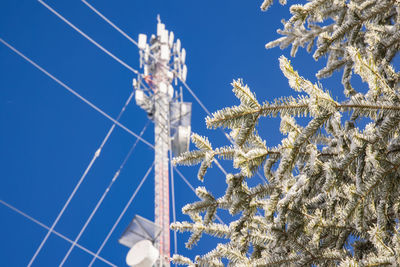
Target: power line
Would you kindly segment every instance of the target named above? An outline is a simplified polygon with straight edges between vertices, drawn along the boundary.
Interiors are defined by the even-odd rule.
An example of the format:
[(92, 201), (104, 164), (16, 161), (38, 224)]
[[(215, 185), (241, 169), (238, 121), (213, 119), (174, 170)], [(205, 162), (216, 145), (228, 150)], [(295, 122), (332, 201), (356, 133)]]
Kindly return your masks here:
[(138, 136), (137, 134), (130, 130), (119, 122), (106, 113), (98, 107), (82, 96), (74, 90), (65, 84), (36, 63), (4, 40), (0, 38), (0, 42), (2, 43), (21, 57), (38, 69), (67, 90), (74, 95), (87, 104), (95, 110), (114, 123), (126, 131), (130, 134), (137, 138), (147, 145), (154, 149), (154, 146), (150, 143), (144, 139)]
[[(102, 46), (95, 41), (81, 30), (74, 25), (68, 20), (48, 5), (41, 0), (37, 0), (54, 14), (62, 20), (79, 33), (88, 40), (94, 44), (113, 58), (136, 74), (141, 75), (137, 70), (135, 70), (114, 55)], [(108, 19), (100, 12), (91, 5), (84, 0), (81, 1), (85, 4), (93, 11), (120, 33), (134, 44), (138, 46), (137, 42), (135, 41), (128, 35)], [(208, 115), (212, 115), (205, 106), (187, 84), (185, 81), (184, 81), (177, 75), (179, 79), (185, 87), (195, 99), (198, 103)], [(226, 175), (228, 174), (223, 167), (219, 163), (216, 159), (214, 161), (219, 169)], [(228, 134), (222, 131), (227, 138), (232, 142)], [(165, 67), (169, 70), (173, 71), (177, 74), (175, 70), (171, 70), (169, 67)], [(149, 55), (154, 58), (152, 54)]]
[[(122, 30), (112, 22), (99, 11), (86, 1), (85, 0), (81, 0), (82, 2), (98, 15), (110, 25), (120, 33), (131, 42), (137, 46), (138, 46), (138, 43)], [(180, 78), (178, 74), (177, 76), (184, 86), (190, 93), (194, 98), (207, 114), (207, 115), (211, 116), (211, 114), (204, 104), (202, 102), (193, 91), (187, 84), (186, 82), (181, 79)], [(149, 54), (149, 56), (155, 59), (153, 55)], [(174, 71), (167, 66), (168, 70)], [(231, 137), (227, 136), (228, 140)]]
[(183, 180), (191, 190), (195, 193), (196, 193), (196, 191), (194, 187), (192, 185), (179, 170), (180, 169), (176, 169), (178, 168), (174, 166), (175, 171), (178, 173), (178, 174)]
[[(49, 227), (43, 223), (23, 212), (10, 204), (0, 199), (0, 203), (19, 214), (31, 221), (35, 223), (45, 229), (50, 230), (50, 227)], [(95, 253), (86, 248), (79, 244), (76, 244), (77, 247), (81, 249), (85, 252), (99, 259), (105, 263), (111, 266), (116, 267), (116, 265), (103, 258), (99, 256), (96, 256)], [(54, 230), (52, 230), (52, 234), (53, 233), (66, 241), (70, 243), (73, 243), (73, 241), (60, 233)]]
[[(117, 26), (108, 19), (101, 13), (86, 1), (82, 0), (82, 2), (98, 15), (115, 29), (119, 32), (130, 41), (137, 46), (137, 42), (134, 40)], [(53, 9), (46, 4), (41, 0), (39, 0), (43, 5), (74, 29), (87, 39), (93, 43), (107, 53), (107, 50), (100, 45), (91, 38), (84, 33), (63, 17)], [(211, 114), (206, 107), (189, 86), (188, 86), (186, 82), (179, 78), (184, 86), (194, 98), (206, 113), (210, 116)], [(226, 175), (227, 173), (216, 159), (214, 160), (219, 169)], [(230, 136), (221, 129), (223, 133), (232, 144), (233, 142)], [(113, 57), (115, 59), (120, 63), (126, 67), (121, 61)], [(188, 184), (191, 184), (182, 176), (185, 179)], [(136, 74), (141, 75), (137, 71)], [(263, 179), (259, 173), (257, 174)], [(193, 191), (195, 191), (193, 187), (191, 187)], [(216, 217), (222, 222), (218, 216)], [(166, 67), (169, 69), (171, 68)]]
[(138, 186), (125, 206), (118, 218), (103, 241), (100, 247), (97, 251), (94, 257), (88, 266), (91, 267), (95, 261), (97, 256), (99, 255), (112, 234), (122, 218), (126, 212), (128, 208), (136, 196), (145, 181), (150, 173), (154, 165), (154, 161), (142, 179)]
[[(86, 1), (82, 0), (83, 3), (99, 16), (116, 30), (131, 42), (138, 47), (138, 43), (132, 38), (122, 30), (106, 17), (99, 11)], [(83, 35), (86, 38), (90, 41), (91, 39), (96, 45), (100, 46), (103, 51), (105, 50), (108, 51), (103, 47), (96, 42), (91, 38), (85, 34), (78, 28), (75, 26), (73, 26), (73, 28)], [(67, 22), (69, 26), (70, 25), (74, 25), (73, 24), (64, 18), (63, 17), (63, 21)], [(134, 73), (142, 77), (144, 77), (142, 74), (137, 71)], [(150, 90), (145, 84), (141, 84), (148, 90)], [(61, 15), (58, 16), (61, 18)]]
[(128, 69), (136, 74), (140, 73), (135, 69), (130, 66), (116, 56), (99, 44), (86, 34), (70, 22), (42, 0), (38, 0), (38, 2), (44, 6), (54, 14), (61, 19), (71, 27), (82, 35), (91, 42), (104, 52), (108, 54), (110, 56)]
[[(138, 43), (126, 33), (105, 16), (98, 10), (86, 1), (85, 0), (81, 0), (83, 3), (99, 16), (111, 26), (131, 42), (138, 47)], [(175, 70), (173, 70), (167, 66), (162, 65), (162, 67), (166, 68), (171, 71), (175, 73), (184, 86), (207, 114), (207, 115), (211, 116), (211, 114), (204, 104), (203, 103), (197, 96), (194, 92), (188, 85), (187, 83), (180, 78), (177, 74)], [(79, 32), (80, 33), (85, 37), (88, 38), (88, 36), (81, 31), (81, 30), (74, 26), (67, 20), (52, 9), (50, 9), (53, 13), (56, 12), (55, 14), (58, 16), (69, 25)], [(220, 163), (215, 159), (214, 161), (219, 169), (223, 172), (226, 177), (227, 173)], [(227, 139), (232, 143), (234, 143), (233, 142), (230, 136), (221, 129), (221, 130)], [(156, 60), (158, 60), (151, 54), (149, 54), (149, 56)], [(92, 40), (89, 36), (90, 39), (87, 40)]]
[[(138, 43), (122, 30), (112, 22), (99, 11), (91, 5), (85, 0), (81, 0), (82, 2), (98, 15), (110, 25), (119, 32), (126, 38), (138, 47)], [(90, 41), (100, 48), (101, 47), (103, 51), (108, 51), (101, 46), (91, 38), (85, 34), (79, 29), (63, 17), (53, 9), (44, 3), (43, 3), (46, 7), (74, 29), (83, 36)], [(203, 103), (185, 81), (183, 81), (177, 74), (177, 76), (184, 86), (198, 103), (207, 114), (207, 115), (211, 116), (210, 112)], [(216, 158), (214, 161), (219, 169), (226, 175), (228, 174)], [(232, 143), (234, 142), (231, 137), (221, 129), (225, 137)], [(263, 182), (265, 178), (264, 179), (257, 171), (258, 176), (259, 176)], [(186, 182), (190, 184), (185, 177), (180, 174)], [(222, 220), (216, 215), (219, 220), (222, 224)], [(168, 70), (174, 71), (167, 66)], [(39, 0), (40, 3), (44, 1)], [(118, 59), (117, 61), (122, 64)], [(194, 188), (191, 189), (195, 192)], [(137, 72), (134, 73), (138, 74)]]
[(107, 18), (100, 12), (86, 1), (85, 0), (81, 0), (82, 2), (98, 15), (110, 25), (125, 37), (131, 42), (137, 46), (138, 46), (138, 43), (122, 30)]
[[(98, 47), (104, 52), (111, 56), (114, 59), (124, 66), (129, 69), (133, 72), (140, 75), (137, 70), (136, 70), (132, 68), (124, 62), (107, 50), (77, 28), (53, 9), (45, 3), (43, 1), (39, 0), (39, 2), (51, 11), (70, 26), (76, 30), (94, 44)], [(16, 51), (16, 49), (12, 49), (6, 42), (1, 39), (0, 39), (3, 43), (26, 60), (32, 64), (37, 68), (43, 72), (54, 80), (58, 83), (64, 87), (66, 87), (67, 86), (53, 76), (52, 76), (34, 62), (29, 60), (28, 58), (21, 54)], [(88, 104), (103, 115), (104, 115), (109, 119), (113, 121), (114, 123), (113, 128), (117, 124), (124, 129), (123, 125), (118, 124), (119, 117), (115, 121), (104, 112), (103, 112), (95, 106), (85, 99), (78, 94), (76, 92), (76, 95), (72, 89), (65, 88), (67, 89), (72, 93)], [(207, 109), (204, 105), (191, 90), (187, 84), (183, 81), (182, 82), (196, 100), (200, 105), (206, 112), (206, 113), (210, 115), (209, 111)], [(73, 240), (72, 245), (70, 251), (69, 251), (61, 264), (62, 266), (69, 254), (72, 250), (74, 245), (78, 246), (77, 241), (79, 240), (80, 234), (78, 237), (74, 242)], [(226, 172), (220, 164), (219, 164), (217, 160), (216, 163), (218, 166), (224, 173), (226, 176)], [(98, 156), (99, 152), (100, 154), (101, 149), (97, 151), (96, 151), (95, 155), (93, 159), (95, 160)], [(93, 214), (92, 212), (89, 222), (94, 214), (97, 210), (98, 206), (97, 205)], [(137, 140), (135, 144), (139, 141), (142, 135), (141, 133), (138, 137), (137, 135)], [(50, 230), (50, 231), (56, 233), (52, 228), (46, 228)], [(175, 204), (174, 206), (174, 223), (175, 221)], [(88, 167), (90, 166), (90, 168), (94, 161), (92, 160)], [(89, 5), (85, 0), (81, 0), (86, 4)], [(97, 254), (92, 253), (95, 257), (96, 259), (97, 255)], [(175, 234), (175, 243), (176, 241), (176, 232)], [(175, 244), (175, 253), (176, 251), (176, 242)], [(173, 197), (173, 203), (175, 200), (173, 195)], [(123, 34), (122, 30), (120, 33)], [(131, 98), (133, 93), (132, 93), (130, 97)], [(133, 39), (131, 41), (135, 42)], [(170, 171), (173, 173), (173, 170)], [(85, 176), (88, 173), (86, 172)], [(144, 141), (146, 140), (142, 140), (140, 141)], [(127, 38), (130, 37), (126, 36)], [(103, 199), (102, 197), (101, 202)], [(119, 29), (118, 26), (117, 29)], [(85, 226), (87, 226), (86, 223)], [(173, 181), (173, 176), (172, 179)], [(173, 188), (173, 183), (172, 186)], [(108, 187), (107, 190), (109, 189)], [(173, 194), (174, 196), (174, 191)], [(71, 239), (70, 242), (71, 244)]]
[[(172, 160), (172, 145), (171, 143), (172, 139), (170, 139), (170, 144), (169, 142), (170, 147), (169, 152), (170, 173), (171, 181), (171, 193), (172, 201), (173, 219), (174, 224), (176, 221), (176, 214), (175, 195), (175, 191), (174, 174)], [(174, 230), (174, 253), (177, 254), (177, 232), (178, 231)], [(171, 128), (170, 121), (169, 122), (169, 128)]]
[[(115, 29), (131, 42), (138, 47), (138, 43), (121, 29), (112, 22), (99, 11), (86, 1), (85, 0), (81, 0), (83, 3), (98, 15), (104, 20), (111, 26)], [(195, 99), (207, 114), (207, 115), (211, 115), (211, 114), (204, 104), (202, 102), (195, 94), (192, 89), (188, 86), (186, 82), (179, 78), (179, 75), (176, 75), (185, 87)], [(173, 71), (175, 70), (170, 69), (167, 65), (168, 70), (175, 72)], [(149, 54), (149, 56), (155, 59), (153, 55)], [(82, 32), (78, 29), (77, 30), (78, 32)]]
[[(128, 65), (114, 56), (107, 50), (96, 42), (82, 31), (75, 26), (52, 8), (42, 1), (40, 0), (38, 1), (45, 6), (47, 8), (53, 13), (78, 32), (79, 33), (98, 47), (103, 51), (110, 55), (113, 58), (126, 67)], [(127, 38), (136, 45), (138, 44), (120, 29), (99, 12), (90, 5), (85, 1), (83, 0), (83, 2), (100, 16), (111, 25)], [(210, 115), (210, 113), (203, 103), (200, 100), (194, 93), (186, 83), (182, 81), (184, 85), (189, 91), (202, 108), (206, 111), (206, 113)], [(226, 176), (227, 173), (219, 163), (216, 159), (215, 161), (217, 165), (223, 172)], [(135, 73), (138, 74), (137, 70)]]
[[(83, 174), (65, 203), (63, 207), (57, 216), (51, 227), (42, 241), (38, 248), (35, 252), (28, 265), (30, 267), (33, 263), (43, 247), (50, 235), (52, 231), (55, 227), (71, 201), (74, 196), (90, 170), (96, 160), (99, 156), (104, 146), (108, 140), (112, 132), (114, 131), (116, 124), (114, 123), (109, 130), (101, 143)], [(123, 114), (127, 106), (130, 102), (133, 96), (133, 91), (132, 91), (120, 112), (117, 118), (118, 121)]]
[[(84, 225), (70, 247), (68, 251), (65, 255), (62, 261), (59, 266), (63, 266), (70, 254), (89, 224), (100, 206), (107, 195), (110, 189), (115, 182), (118, 178), (120, 173), (124, 167), (127, 161), (131, 155), (137, 145), (139, 141), (139, 139), (137, 139), (128, 152), (119, 168), (114, 175), (108, 186), (92, 211), (90, 215), (86, 221)], [(139, 136), (143, 135), (146, 129), (149, 124), (149, 120), (143, 128)]]

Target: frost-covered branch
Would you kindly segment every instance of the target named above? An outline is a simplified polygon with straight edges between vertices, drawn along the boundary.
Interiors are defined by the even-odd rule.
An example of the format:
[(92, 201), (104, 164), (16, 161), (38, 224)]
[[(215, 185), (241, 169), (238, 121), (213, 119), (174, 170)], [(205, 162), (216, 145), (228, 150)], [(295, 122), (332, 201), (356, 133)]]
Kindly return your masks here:
[[(239, 100), (238, 105), (221, 109), (205, 119), (208, 128), (228, 128), (234, 144), (214, 148), (208, 138), (193, 134), (192, 140), (197, 149), (182, 154), (174, 160), (175, 164), (193, 165), (200, 164), (198, 179), (203, 180), (216, 157), (232, 162), (233, 173), (226, 175), (226, 190), (223, 196), (217, 197), (202, 186), (195, 190), (201, 201), (185, 205), (182, 211), (190, 217), (191, 222), (177, 222), (171, 226), (175, 230), (192, 232), (186, 245), (191, 248), (205, 233), (219, 238), (222, 242), (207, 253), (192, 260), (175, 255), (173, 259), (177, 263), (192, 266), (223, 266), (224, 258), (232, 266), (400, 266), (400, 110), (399, 87), (400, 75), (391, 64), (400, 47), (399, 0), (348, 0), (311, 0), (305, 5), (292, 5), (290, 9), (292, 17), (284, 23), (284, 29), (278, 32), (285, 36), (268, 44), (268, 48), (280, 45), (282, 49), (292, 44), (292, 56), (301, 47), (307, 44), (310, 52), (315, 44), (314, 58), (327, 55), (327, 66), (318, 73), (316, 77), (325, 77), (343, 67), (343, 77), (346, 99), (341, 102), (334, 100), (335, 88), (330, 91), (324, 89), (321, 83), (313, 83), (299, 74), (288, 59), (283, 56), (279, 58), (279, 66), (294, 92), (293, 96), (260, 102), (255, 95), (241, 79), (232, 82), (233, 92)], [(259, 131), (260, 118), (280, 116), (281, 120), (280, 131), (284, 136), (278, 146), (270, 147)], [(367, 84), (368, 90), (363, 94), (350, 81), (351, 72), (359, 76)], [(233, 217), (227, 225), (214, 222), (218, 210), (227, 210)], [(247, 183), (258, 171), (262, 171), (269, 183), (251, 186)], [(310, 117), (304, 125), (296, 121), (297, 117)], [(265, 0), (261, 6), (265, 11), (273, 1)]]

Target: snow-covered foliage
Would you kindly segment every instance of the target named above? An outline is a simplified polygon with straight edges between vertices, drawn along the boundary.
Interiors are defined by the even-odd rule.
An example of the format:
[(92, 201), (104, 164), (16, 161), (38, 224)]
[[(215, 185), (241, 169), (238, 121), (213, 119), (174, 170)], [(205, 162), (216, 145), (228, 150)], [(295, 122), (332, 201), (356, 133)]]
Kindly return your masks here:
[[(240, 105), (221, 109), (205, 119), (208, 128), (228, 128), (235, 144), (214, 148), (206, 137), (193, 134), (192, 139), (198, 150), (187, 152), (176, 158), (174, 163), (188, 165), (201, 164), (198, 177), (202, 180), (215, 158), (231, 160), (237, 172), (226, 176), (227, 189), (224, 196), (217, 198), (204, 187), (199, 187), (196, 192), (201, 201), (186, 205), (182, 211), (191, 217), (191, 222), (179, 222), (172, 225), (173, 229), (193, 233), (186, 245), (191, 248), (201, 237), (203, 233), (221, 238), (221, 243), (207, 254), (198, 256), (193, 260), (176, 255), (172, 259), (177, 263), (192, 266), (223, 266), (222, 259), (227, 259), (232, 266), (400, 266), (400, 231), (399, 227), (400, 201), (400, 75), (390, 63), (400, 49), (400, 0), (312, 0), (303, 5), (292, 5), (290, 9), (292, 16), (288, 21), (284, 21), (284, 29), (277, 31), (284, 36), (267, 44), (267, 49), (279, 45), (282, 49), (292, 44), (292, 57), (300, 46), (307, 46), (307, 51), (313, 51), (316, 60), (324, 56), (328, 58), (326, 66), (316, 74), (318, 78), (330, 76), (333, 71), (343, 69), (343, 83), (346, 100), (338, 103), (321, 84), (314, 84), (296, 72), (288, 59), (283, 56), (279, 58), (280, 68), (297, 95), (261, 103), (240, 78), (232, 83), (234, 93), (240, 101)], [(260, 117), (281, 116), (281, 132), (286, 136), (277, 147), (269, 147), (256, 129)], [(215, 222), (215, 216), (218, 209), (228, 210), (232, 214), (240, 217), (226, 225)], [(359, 75), (369, 88), (366, 93), (358, 92), (356, 87), (351, 84), (351, 72)], [(260, 169), (268, 182), (251, 188), (247, 183)], [(298, 116), (310, 116), (307, 126), (302, 127), (295, 121)], [(273, 1), (265, 0), (261, 7), (265, 11)], [(365, 125), (359, 121), (365, 117), (370, 122)], [(349, 245), (350, 236), (357, 241)]]

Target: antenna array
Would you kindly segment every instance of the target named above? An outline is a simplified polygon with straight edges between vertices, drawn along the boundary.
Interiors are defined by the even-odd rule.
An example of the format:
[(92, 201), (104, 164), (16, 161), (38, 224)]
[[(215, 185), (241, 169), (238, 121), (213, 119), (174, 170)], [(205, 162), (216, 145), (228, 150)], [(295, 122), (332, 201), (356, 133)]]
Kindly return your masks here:
[(191, 130), (190, 126), (191, 108), (191, 103), (186, 103), (182, 101), (182, 89), (179, 93), (173, 89), (172, 83), (178, 84), (178, 79), (185, 82), (187, 74), (187, 68), (185, 64), (186, 52), (184, 48), (181, 48), (181, 43), (179, 39), (174, 40), (174, 33), (165, 29), (165, 26), (158, 17), (157, 31), (157, 35), (151, 35), (148, 43), (146, 34), (139, 34), (138, 43), (140, 58), (140, 68), (143, 69), (143, 74), (138, 74), (137, 79), (133, 79), (133, 85), (135, 89), (135, 98), (137, 105), (147, 112), (149, 118), (153, 120), (155, 125), (154, 135), (155, 141), (155, 224), (163, 230), (155, 242), (159, 255), (158, 266), (170, 266), (170, 235), (169, 226), (170, 222), (169, 209), (169, 163), (168, 154), (170, 149), (177, 155), (188, 150)]

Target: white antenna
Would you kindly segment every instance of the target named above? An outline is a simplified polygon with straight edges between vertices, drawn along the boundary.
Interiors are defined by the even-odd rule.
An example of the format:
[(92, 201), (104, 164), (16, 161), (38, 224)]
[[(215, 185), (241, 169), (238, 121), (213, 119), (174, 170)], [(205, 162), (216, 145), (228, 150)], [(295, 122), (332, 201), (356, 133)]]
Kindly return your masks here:
[(186, 55), (186, 51), (183, 47), (182, 49), (181, 56), (181, 60), (182, 64), (185, 64)]
[(142, 50), (144, 50), (147, 44), (147, 35), (143, 34), (139, 34), (138, 43), (138, 48)]
[[(155, 225), (161, 229), (161, 233), (154, 241), (158, 253), (156, 266), (170, 267), (170, 232), (169, 227), (170, 223), (169, 208), (169, 164), (168, 153), (171, 149), (175, 156), (188, 150), (191, 128), (190, 129), (191, 103), (185, 103), (179, 98), (173, 98), (177, 94), (172, 85), (173, 80), (179, 78), (186, 80), (187, 69), (184, 63), (187, 51), (181, 48), (181, 43), (178, 38), (174, 44), (174, 32), (168, 32), (158, 16), (157, 35), (150, 38), (150, 44), (146, 44), (147, 38), (143, 33), (139, 35), (138, 42), (140, 61), (143, 65), (144, 76), (142, 80), (151, 90), (144, 89), (138, 74), (138, 82), (133, 82), (136, 93), (135, 98), (137, 105), (146, 111), (149, 117), (154, 121), (155, 129)], [(147, 241), (134, 244), (124, 244), (132, 248), (127, 255), (127, 263), (131, 266), (143, 266), (139, 262), (151, 262), (152, 257), (156, 255)], [(175, 76), (178, 72), (179, 77)]]

